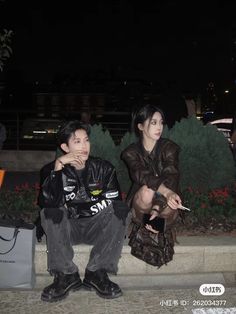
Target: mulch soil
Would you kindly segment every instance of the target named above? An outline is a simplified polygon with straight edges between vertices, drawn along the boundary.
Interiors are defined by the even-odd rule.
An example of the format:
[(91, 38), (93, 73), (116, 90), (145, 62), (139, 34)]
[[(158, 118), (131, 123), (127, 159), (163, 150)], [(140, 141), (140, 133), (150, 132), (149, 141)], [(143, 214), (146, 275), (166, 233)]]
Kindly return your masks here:
[(211, 218), (204, 218), (204, 220), (200, 221), (195, 217), (192, 217), (188, 216), (190, 217), (185, 217), (184, 222), (185, 223), (183, 223), (179, 221), (176, 225), (176, 227), (177, 235), (184, 236), (184, 235), (193, 236), (218, 236), (222, 235), (229, 236), (235, 236), (236, 238), (236, 218), (229, 218), (231, 219), (225, 217), (219, 218), (209, 217)]

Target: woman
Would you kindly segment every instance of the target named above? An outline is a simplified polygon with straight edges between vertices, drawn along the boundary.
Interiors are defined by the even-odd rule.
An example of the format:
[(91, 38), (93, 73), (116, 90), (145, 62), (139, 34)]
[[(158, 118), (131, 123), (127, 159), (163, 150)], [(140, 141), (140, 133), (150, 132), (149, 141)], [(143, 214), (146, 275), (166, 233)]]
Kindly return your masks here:
[(142, 224), (148, 213), (148, 220), (146, 219), (144, 225), (146, 229), (153, 233), (164, 233), (159, 226), (159, 222), (164, 220), (166, 234), (171, 237), (170, 242), (173, 243), (173, 239), (171, 231), (171, 226), (178, 216), (178, 210), (181, 206), (181, 199), (179, 195), (179, 181), (178, 158), (180, 149), (179, 146), (170, 140), (161, 137), (163, 131), (164, 117), (162, 110), (155, 106), (149, 104), (142, 107), (134, 114), (133, 121), (133, 128), (138, 138), (138, 142), (130, 145), (122, 152), (121, 156), (128, 168), (132, 182), (132, 186), (127, 199), (129, 206), (132, 208), (133, 222)]

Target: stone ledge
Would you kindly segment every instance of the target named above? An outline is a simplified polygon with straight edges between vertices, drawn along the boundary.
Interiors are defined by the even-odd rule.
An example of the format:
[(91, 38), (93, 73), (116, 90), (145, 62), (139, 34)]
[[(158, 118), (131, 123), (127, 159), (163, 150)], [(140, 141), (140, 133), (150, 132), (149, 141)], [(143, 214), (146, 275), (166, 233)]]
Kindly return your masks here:
[[(119, 275), (137, 275), (145, 274), (149, 275), (160, 274), (182, 274), (197, 273), (220, 272), (236, 272), (236, 237), (202, 237), (196, 238), (184, 237), (180, 239), (180, 243), (175, 246), (174, 260), (158, 269), (139, 260), (130, 254), (130, 247), (126, 244), (124, 245), (119, 263)], [(36, 274), (43, 274), (47, 272), (47, 267), (46, 244), (37, 244), (36, 249), (35, 258)], [(91, 248), (91, 246), (85, 245), (79, 245), (74, 247), (75, 254), (74, 259), (82, 273), (86, 266)]]
[(23, 171), (27, 172), (32, 171), (38, 171), (46, 164), (54, 160), (55, 156), (55, 151), (31, 151), (23, 150), (25, 151), (15, 150), (0, 150), (1, 167), (7, 171)]

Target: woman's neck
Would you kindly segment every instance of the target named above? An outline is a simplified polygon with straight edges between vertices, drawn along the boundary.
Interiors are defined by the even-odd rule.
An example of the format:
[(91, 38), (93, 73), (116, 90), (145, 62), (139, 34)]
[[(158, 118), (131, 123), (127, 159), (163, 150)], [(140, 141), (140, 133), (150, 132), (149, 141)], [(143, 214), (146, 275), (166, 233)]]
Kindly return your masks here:
[(153, 149), (157, 141), (150, 139), (144, 138), (143, 137), (142, 142), (144, 148), (147, 152), (151, 152)]

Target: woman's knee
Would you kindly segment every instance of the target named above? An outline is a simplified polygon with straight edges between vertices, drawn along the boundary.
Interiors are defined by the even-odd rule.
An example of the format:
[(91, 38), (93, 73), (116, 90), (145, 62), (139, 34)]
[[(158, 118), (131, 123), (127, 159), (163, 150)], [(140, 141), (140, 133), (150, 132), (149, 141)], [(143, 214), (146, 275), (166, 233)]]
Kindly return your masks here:
[(141, 202), (145, 204), (147, 203), (147, 204), (151, 203), (154, 195), (154, 191), (146, 186), (145, 184), (144, 186), (142, 186), (138, 192), (139, 194), (139, 198)]
[(152, 200), (154, 195), (154, 191), (150, 189), (146, 186), (142, 186), (136, 194), (134, 198), (132, 203), (132, 207), (137, 211), (141, 213), (148, 213), (150, 210), (152, 206)]

